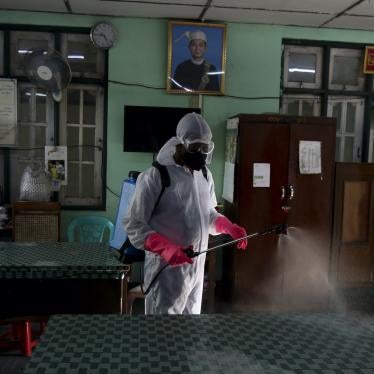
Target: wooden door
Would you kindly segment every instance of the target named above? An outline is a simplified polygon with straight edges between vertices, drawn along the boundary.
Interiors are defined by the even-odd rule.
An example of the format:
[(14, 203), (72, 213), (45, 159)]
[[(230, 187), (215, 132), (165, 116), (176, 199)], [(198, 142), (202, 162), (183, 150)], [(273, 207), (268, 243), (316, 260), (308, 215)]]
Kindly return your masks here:
[(332, 267), (332, 279), (335, 285), (340, 288), (349, 287), (370, 286), (374, 286), (374, 279), (373, 275), (374, 267), (374, 170), (374, 164), (338, 163), (336, 167), (335, 205), (334, 214), (333, 244)]
[[(248, 233), (254, 233), (263, 231), (276, 224), (285, 223), (286, 217), (283, 210), (282, 189), (287, 186), (289, 131), (289, 126), (276, 123), (266, 123), (266, 116), (257, 118), (257, 122), (250, 122), (240, 121), (239, 126), (239, 160), (237, 180), (238, 212), (238, 223), (245, 227)], [(249, 240), (247, 251), (234, 250), (234, 300), (236, 304), (250, 306), (254, 308), (270, 308), (274, 305), (279, 304), (282, 290), (283, 265), (283, 255), (278, 245), (278, 236), (273, 234), (262, 236)], [(270, 187), (253, 187), (253, 171), (255, 163), (270, 164)]]
[[(290, 138), (289, 177), (288, 181), (289, 191), (289, 204), (290, 208), (287, 219), (288, 227), (288, 236), (282, 240), (285, 253), (284, 284), (284, 303), (291, 308), (311, 309), (327, 307), (329, 294), (331, 289), (329, 281), (329, 267), (331, 243), (331, 239), (334, 169), (335, 143), (335, 123), (333, 119), (309, 118), (301, 118), (291, 125)], [(308, 174), (300, 171), (300, 145), (302, 141), (311, 141), (321, 145), (321, 171), (314, 174)]]

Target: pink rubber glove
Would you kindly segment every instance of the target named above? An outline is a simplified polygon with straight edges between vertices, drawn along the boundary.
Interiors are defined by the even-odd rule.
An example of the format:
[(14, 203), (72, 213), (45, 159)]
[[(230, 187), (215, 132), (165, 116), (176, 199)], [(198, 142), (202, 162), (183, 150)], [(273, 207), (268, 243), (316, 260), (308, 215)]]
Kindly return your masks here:
[[(214, 222), (215, 228), (217, 232), (225, 234), (229, 234), (233, 239), (238, 239), (247, 236), (246, 230), (243, 228), (237, 225), (232, 223), (227, 217), (223, 216), (218, 216)], [(236, 245), (238, 249), (242, 249), (244, 250), (247, 246), (247, 239), (244, 239), (240, 241)]]
[(187, 263), (192, 264), (193, 262), (192, 258), (190, 258), (182, 251), (187, 248), (180, 246), (172, 243), (162, 235), (158, 233), (153, 233), (146, 237), (144, 246), (146, 250), (148, 250), (161, 256), (166, 262), (172, 266), (182, 265)]

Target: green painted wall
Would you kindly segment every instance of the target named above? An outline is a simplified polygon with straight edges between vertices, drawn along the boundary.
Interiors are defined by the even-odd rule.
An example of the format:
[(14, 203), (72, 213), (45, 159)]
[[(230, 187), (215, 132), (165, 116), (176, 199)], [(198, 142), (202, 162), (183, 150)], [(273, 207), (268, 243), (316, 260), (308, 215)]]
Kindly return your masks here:
[[(127, 176), (129, 170), (143, 170), (151, 164), (152, 158), (151, 154), (127, 153), (122, 152), (123, 124), (123, 108), (125, 104), (164, 106), (196, 106), (200, 100), (198, 96), (167, 94), (165, 90), (140, 87), (136, 85), (164, 88), (166, 80), (167, 56), (167, 20), (110, 17), (63, 15), (32, 12), (0, 11), (0, 23), (89, 27), (99, 20), (110, 20), (119, 31), (119, 41), (116, 47), (111, 50), (109, 56), (109, 79), (122, 82), (128, 85), (110, 84), (108, 103), (108, 142), (107, 185), (119, 194), (122, 180)], [(279, 97), (281, 68), (281, 42), (283, 38), (341, 41), (374, 44), (374, 32), (260, 25), (254, 24), (227, 23), (227, 34), (226, 96), (202, 96), (202, 112), (212, 129), (216, 146), (211, 167), (216, 183), (217, 198), (221, 200), (223, 181), (225, 121), (228, 117), (237, 113), (249, 113), (278, 112), (278, 99), (241, 99), (234, 96), (253, 98), (258, 97)], [(107, 192), (107, 212), (98, 212), (114, 219), (119, 198)], [(80, 213), (63, 212), (63, 230), (72, 215)]]

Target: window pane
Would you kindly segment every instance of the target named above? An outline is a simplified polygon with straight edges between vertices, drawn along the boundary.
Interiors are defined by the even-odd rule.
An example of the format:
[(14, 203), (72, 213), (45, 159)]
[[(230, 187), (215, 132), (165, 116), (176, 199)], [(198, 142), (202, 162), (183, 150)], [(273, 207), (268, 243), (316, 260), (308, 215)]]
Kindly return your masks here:
[(305, 116), (313, 116), (314, 114), (313, 109), (313, 103), (305, 101), (303, 101), (302, 106), (302, 115)]
[(68, 183), (66, 187), (66, 195), (70, 197), (78, 197), (79, 195), (79, 165), (75, 163), (69, 162), (68, 163)]
[[(69, 184), (74, 177), (74, 186), (62, 190), (60, 195), (62, 203), (68, 205), (79, 205), (86, 206), (94, 204), (99, 204), (101, 202), (102, 186), (100, 182), (101, 176), (97, 170), (101, 170), (102, 158), (102, 152), (98, 152), (95, 146), (100, 138), (102, 140), (103, 132), (103, 97), (100, 86), (93, 85), (77, 84), (73, 83), (68, 89), (75, 92), (75, 96), (66, 104), (75, 106), (74, 112), (68, 107), (66, 112), (62, 114), (62, 126), (60, 134), (60, 140), (69, 146), (68, 158), (69, 163), (75, 164), (72, 174), (68, 176)], [(75, 123), (66, 123), (69, 110), (72, 114), (69, 118)]]
[[(0, 31), (0, 75), (4, 75), (3, 67), (4, 65), (4, 60), (3, 62), (4, 56), (4, 48), (3, 35), (3, 31)], [(1, 179), (1, 174), (0, 177)]]
[(336, 162), (337, 161), (341, 161), (340, 154), (341, 139), (340, 136), (337, 136), (336, 139), (335, 157)]
[(373, 103), (372, 105), (371, 116), (370, 123), (369, 142), (368, 163), (369, 162), (374, 162), (374, 116)]
[[(46, 127), (44, 126), (34, 126), (35, 130), (35, 147), (44, 147), (46, 144)], [(44, 150), (42, 150), (42, 154), (44, 154)], [(40, 153), (40, 150), (39, 151)]]
[(354, 86), (358, 85), (358, 79), (360, 71), (361, 65), (361, 59), (357, 57), (335, 56), (333, 63), (334, 64), (333, 73), (332, 84), (352, 85)]
[(345, 138), (344, 151), (344, 162), (350, 162), (354, 161), (353, 158), (354, 141), (354, 137), (347, 137)]
[(353, 49), (332, 48), (330, 52), (329, 82), (329, 88), (339, 90), (364, 90), (365, 77), (363, 73), (363, 50)]
[(29, 142), (31, 137), (31, 125), (19, 125), (17, 131), (18, 148), (29, 148), (30, 146)]
[(18, 93), (19, 98), (18, 101), (19, 101), (17, 115), (18, 113), (18, 122), (26, 123), (27, 122), (31, 122), (31, 106), (32, 94), (33, 90), (31, 88), (27, 87), (23, 87), (19, 86)]
[(312, 88), (316, 89), (321, 87), (321, 76), (323, 52), (323, 47), (285, 45), (283, 55), (283, 87), (306, 88)]
[(47, 92), (43, 90), (39, 89), (38, 89), (36, 93), (36, 122), (39, 123), (46, 123), (47, 121)]
[(80, 147), (76, 145), (79, 145), (79, 127), (74, 127), (68, 126), (67, 129), (67, 140), (66, 142), (68, 146), (73, 146), (69, 148), (68, 155), (68, 160), (71, 161), (79, 161), (79, 157)]
[(334, 96), (328, 98), (328, 108), (327, 115), (333, 117), (337, 117), (337, 136), (341, 136), (341, 143), (342, 149), (340, 152), (340, 157), (335, 161), (361, 162), (361, 151), (363, 139), (364, 113), (364, 104), (365, 100), (364, 98), (349, 96)]
[(96, 91), (90, 90), (84, 90), (83, 93), (84, 100), (83, 115), (83, 123), (86, 124), (95, 124), (96, 112)]
[(315, 83), (316, 79), (316, 64), (317, 60), (316, 55), (310, 54), (290, 53), (289, 59), (288, 74), (288, 80), (291, 82), (298, 82)]
[(298, 116), (296, 115), (299, 115), (299, 102), (297, 101), (289, 101), (288, 104), (287, 108), (287, 112), (286, 114)]
[(348, 102), (347, 105), (346, 128), (346, 132), (354, 132), (355, 130), (356, 115), (356, 111), (357, 105)]
[(88, 34), (65, 34), (64, 38), (66, 45), (64, 48), (71, 69), (74, 76), (103, 77), (104, 65), (103, 63), (104, 59), (104, 52), (94, 47), (91, 42)]
[(335, 119), (336, 117), (336, 131), (339, 132), (341, 131), (342, 106), (342, 103), (335, 103), (333, 106), (333, 111), (332, 115)]
[(95, 173), (94, 172), (94, 165), (84, 165), (86, 164), (82, 165), (82, 197), (85, 198), (94, 198), (95, 196), (94, 192), (95, 190), (93, 181)]
[(79, 110), (80, 108), (80, 90), (69, 89), (67, 95), (67, 123), (75, 124), (79, 124), (80, 122)]
[(25, 75), (24, 66), (24, 60), (25, 54), (29, 51), (38, 49), (46, 51), (54, 49), (54, 39), (53, 34), (49, 33), (39, 32), (22, 32), (14, 31), (10, 33), (11, 37), (11, 62), (10, 67), (12, 75)]
[(320, 115), (320, 100), (318, 96), (301, 95), (297, 95), (297, 98), (292, 95), (286, 95), (282, 97), (282, 113), (285, 114), (293, 115), (315, 116)]
[(95, 128), (84, 128), (83, 131), (83, 140), (82, 157), (82, 161), (94, 161), (95, 157), (95, 147), (94, 149), (95, 143)]

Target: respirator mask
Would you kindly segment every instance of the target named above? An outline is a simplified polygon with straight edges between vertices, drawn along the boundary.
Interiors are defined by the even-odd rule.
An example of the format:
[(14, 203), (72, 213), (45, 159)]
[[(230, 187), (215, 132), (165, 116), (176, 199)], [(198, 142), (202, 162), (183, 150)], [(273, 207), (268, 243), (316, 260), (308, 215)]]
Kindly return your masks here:
[(207, 157), (211, 154), (214, 148), (214, 143), (211, 141), (206, 141), (199, 139), (197, 139), (192, 141), (188, 140), (184, 140), (183, 143), (186, 151), (183, 159), (185, 166), (189, 167), (190, 169), (198, 171), (202, 169), (205, 165), (207, 161)]

